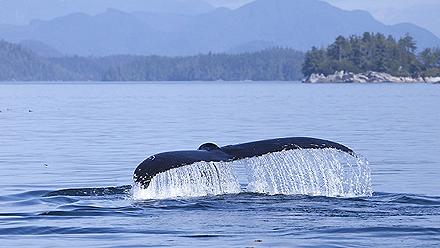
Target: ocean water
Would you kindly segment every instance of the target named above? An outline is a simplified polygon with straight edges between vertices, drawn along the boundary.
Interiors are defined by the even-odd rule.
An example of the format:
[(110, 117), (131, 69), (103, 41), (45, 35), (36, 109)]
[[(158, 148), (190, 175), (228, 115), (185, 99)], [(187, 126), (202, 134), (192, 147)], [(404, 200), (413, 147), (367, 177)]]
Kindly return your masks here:
[[(256, 83), (199, 82), (141, 83), (11, 83), (0, 84), (0, 247), (79, 247), (191, 247), (195, 246), (236, 247), (440, 247), (440, 86), (420, 84), (326, 84), (310, 85), (278, 82)], [(168, 189), (170, 178), (179, 178), (196, 169), (187, 167), (156, 179), (155, 197), (147, 192), (137, 192), (132, 186), (132, 174), (136, 166), (147, 157), (158, 152), (197, 148), (201, 143), (210, 142), (225, 145), (278, 137), (306, 136), (331, 140), (346, 145), (362, 156), (362, 160), (347, 162), (333, 151), (298, 151), (294, 154), (281, 154), (235, 164), (199, 164), (197, 169), (222, 168), (217, 173), (230, 176), (216, 185), (213, 181), (189, 178), (202, 186), (196, 188), (184, 188), (173, 198), (157, 197)], [(209, 183), (218, 188), (199, 188)]]

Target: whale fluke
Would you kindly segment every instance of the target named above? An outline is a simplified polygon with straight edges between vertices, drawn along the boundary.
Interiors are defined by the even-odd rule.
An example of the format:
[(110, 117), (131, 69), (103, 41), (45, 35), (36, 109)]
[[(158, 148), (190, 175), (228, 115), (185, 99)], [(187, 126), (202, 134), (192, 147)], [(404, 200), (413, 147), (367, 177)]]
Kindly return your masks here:
[(297, 149), (334, 149), (342, 151), (356, 157), (354, 152), (349, 148), (338, 143), (326, 140), (304, 137), (293, 137), (291, 138), (282, 138), (252, 142), (234, 145), (229, 145), (220, 147), (213, 143), (206, 143), (200, 146), (198, 150), (176, 151), (161, 153), (152, 156), (143, 161), (136, 169), (133, 177), (135, 182), (139, 184), (144, 188), (147, 188), (152, 178), (158, 174), (169, 170), (198, 162), (226, 162), (261, 156), (266, 154)]

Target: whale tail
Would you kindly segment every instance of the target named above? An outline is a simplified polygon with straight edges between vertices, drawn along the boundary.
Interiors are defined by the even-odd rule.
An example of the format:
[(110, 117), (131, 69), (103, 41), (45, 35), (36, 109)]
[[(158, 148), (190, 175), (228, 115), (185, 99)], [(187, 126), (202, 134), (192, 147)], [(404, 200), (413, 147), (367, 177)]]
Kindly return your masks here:
[(228, 162), (262, 156), (266, 154), (298, 149), (334, 149), (345, 152), (354, 157), (358, 157), (351, 149), (343, 145), (331, 141), (304, 137), (295, 137), (293, 138), (283, 138), (259, 141), (220, 147), (213, 143), (207, 143), (203, 144), (196, 150), (168, 152), (157, 154), (148, 158), (141, 163), (136, 169), (133, 176), (135, 182), (141, 185), (142, 187), (147, 188), (150, 183), (152, 178), (158, 174), (173, 169), (200, 162)]

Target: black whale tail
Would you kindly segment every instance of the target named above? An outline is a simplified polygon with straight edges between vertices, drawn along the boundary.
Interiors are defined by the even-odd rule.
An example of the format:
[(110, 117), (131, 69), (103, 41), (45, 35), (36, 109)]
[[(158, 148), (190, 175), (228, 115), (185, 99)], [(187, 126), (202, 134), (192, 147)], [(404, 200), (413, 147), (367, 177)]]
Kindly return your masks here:
[(235, 145), (231, 145), (222, 147), (221, 150), (226, 153), (233, 157), (234, 160), (237, 160), (246, 158), (255, 157), (271, 153), (297, 149), (334, 149), (342, 151), (347, 153), (353, 156), (356, 156), (353, 150), (343, 145), (330, 141), (312, 138), (302, 137), (297, 137), (293, 138), (283, 138), (259, 141), (252, 142)]
[(133, 177), (135, 182), (140, 184), (143, 188), (147, 188), (152, 178), (158, 174), (169, 170), (198, 162), (225, 162), (261, 156), (266, 154), (297, 149), (336, 149), (356, 157), (356, 154), (348, 147), (332, 141), (303, 137), (296, 137), (292, 138), (283, 138), (259, 141), (221, 147), (213, 143), (206, 143), (202, 145), (196, 150), (168, 152), (157, 154), (148, 158), (141, 163), (136, 169)]

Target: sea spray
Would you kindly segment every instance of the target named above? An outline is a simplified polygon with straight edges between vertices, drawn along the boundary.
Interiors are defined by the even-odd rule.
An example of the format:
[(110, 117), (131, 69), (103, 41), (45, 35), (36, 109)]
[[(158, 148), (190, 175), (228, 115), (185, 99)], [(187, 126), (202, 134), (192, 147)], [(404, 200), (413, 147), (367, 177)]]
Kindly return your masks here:
[(248, 181), (247, 191), (252, 192), (270, 194), (284, 194), (288, 195), (295, 194), (334, 197), (349, 197), (372, 196), (371, 177), (370, 168), (366, 159), (333, 149), (299, 149), (273, 153), (240, 161), (247, 169)]
[(134, 199), (161, 199), (181, 197), (198, 197), (211, 195), (232, 194), (240, 192), (240, 185), (231, 163), (223, 162), (198, 162), (193, 164), (169, 170), (154, 176), (146, 190), (137, 185), (133, 186), (133, 193)]
[[(294, 194), (335, 197), (350, 197), (371, 196), (373, 191), (371, 185), (371, 174), (368, 161), (360, 156), (353, 156), (347, 153), (333, 149), (298, 149), (272, 153), (257, 157), (249, 158), (232, 162), (199, 162), (167, 171), (154, 176), (149, 186), (145, 189), (136, 184), (133, 188), (133, 197), (138, 200), (147, 199), (163, 199), (181, 197), (199, 197), (212, 195), (233, 194), (244, 192), (262, 193), (271, 195), (280, 194), (292, 195)], [(247, 187), (240, 189), (240, 183), (244, 177)]]

